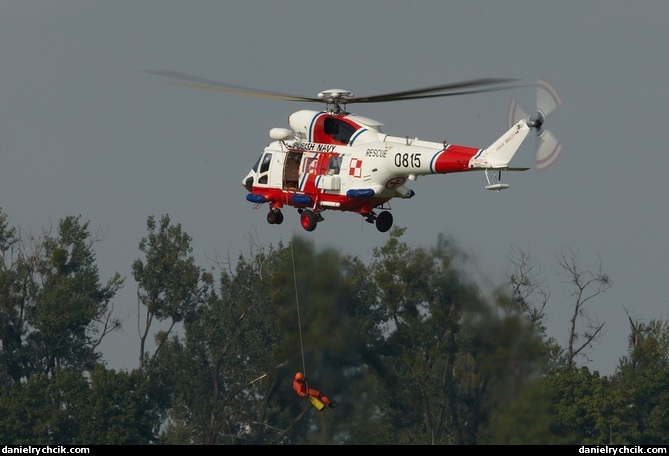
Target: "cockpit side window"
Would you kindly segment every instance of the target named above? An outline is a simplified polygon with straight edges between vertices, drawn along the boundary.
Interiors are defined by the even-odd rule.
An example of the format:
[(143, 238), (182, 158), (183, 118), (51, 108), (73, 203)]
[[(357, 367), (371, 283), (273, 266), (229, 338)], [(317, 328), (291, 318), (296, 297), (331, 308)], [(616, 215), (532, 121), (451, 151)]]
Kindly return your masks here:
[(333, 117), (328, 117), (324, 119), (323, 126), (323, 132), (328, 135), (330, 135), (333, 139), (346, 145), (355, 132), (355, 128), (351, 126), (343, 120)]
[[(268, 177), (268, 173), (272, 159), (272, 153), (265, 153), (260, 160), (260, 169), (258, 173), (258, 184), (267, 184), (269, 179)], [(253, 169), (257, 168), (257, 163), (256, 165)]]
[(338, 133), (339, 125), (336, 119), (332, 117), (326, 117), (323, 124), (323, 130), (326, 134), (333, 135), (334, 135)]
[(260, 173), (264, 173), (268, 171), (269, 170), (270, 162), (271, 164), (272, 154), (270, 153), (266, 153), (262, 159), (262, 163), (260, 169)]
[(333, 138), (343, 143), (347, 144), (355, 132), (355, 128), (351, 126), (347, 123), (337, 119), (338, 124), (337, 133), (333, 134)]

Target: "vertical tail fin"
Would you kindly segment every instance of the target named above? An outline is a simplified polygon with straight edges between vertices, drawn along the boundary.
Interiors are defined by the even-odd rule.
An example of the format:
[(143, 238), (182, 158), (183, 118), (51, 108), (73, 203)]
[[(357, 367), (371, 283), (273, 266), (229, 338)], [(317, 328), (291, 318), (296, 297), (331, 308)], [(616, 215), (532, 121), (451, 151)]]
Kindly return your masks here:
[(529, 133), (531, 129), (526, 120), (520, 120), (491, 145), (476, 157), (471, 160), (469, 164), (470, 168), (506, 168), (512, 158), (518, 150)]

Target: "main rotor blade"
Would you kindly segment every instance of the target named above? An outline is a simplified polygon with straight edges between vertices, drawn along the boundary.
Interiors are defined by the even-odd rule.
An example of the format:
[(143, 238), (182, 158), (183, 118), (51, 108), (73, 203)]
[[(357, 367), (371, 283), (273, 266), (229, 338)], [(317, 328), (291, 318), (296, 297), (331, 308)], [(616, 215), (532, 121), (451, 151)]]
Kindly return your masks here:
[(170, 70), (148, 69), (150, 70), (142, 70), (147, 73), (152, 74), (171, 79), (174, 84), (190, 88), (235, 94), (239, 95), (282, 100), (286, 101), (319, 102), (323, 102), (323, 99), (309, 97), (305, 97), (282, 93), (255, 89), (245, 87), (221, 82), (200, 77), (180, 72)]
[[(352, 97), (341, 100), (343, 104), (358, 103), (374, 103), (407, 100), (461, 95), (503, 90), (519, 87), (522, 85), (503, 85), (518, 81), (517, 79), (485, 78), (422, 88), (363, 97)], [(329, 101), (323, 98), (307, 97), (277, 92), (255, 89), (208, 79), (172, 70), (148, 69), (143, 72), (167, 78), (177, 85), (195, 89), (229, 93), (239, 95), (282, 100), (286, 101), (315, 102), (323, 103)]]
[(416, 99), (436, 98), (440, 97), (455, 96), (470, 94), (482, 93), (495, 91), (508, 90), (512, 88), (522, 87), (520, 86), (512, 86), (473, 90), (464, 90), (456, 92), (420, 95), (383, 99), (377, 99), (369, 97), (358, 98), (354, 98), (346, 100), (346, 103), (374, 103), (385, 102), (400, 101)]
[[(510, 89), (511, 88), (520, 87), (519, 85), (511, 86), (500, 86), (500, 84), (507, 84), (518, 81), (517, 79), (486, 78), (482, 79), (472, 80), (455, 83), (433, 86), (411, 90), (363, 97), (354, 97), (347, 100), (347, 103), (357, 102), (364, 103), (372, 103), (425, 98), (443, 97)], [(473, 87), (482, 87), (485, 86), (491, 86), (488, 88), (481, 88), (474, 90)], [(471, 88), (473, 90), (461, 90)]]

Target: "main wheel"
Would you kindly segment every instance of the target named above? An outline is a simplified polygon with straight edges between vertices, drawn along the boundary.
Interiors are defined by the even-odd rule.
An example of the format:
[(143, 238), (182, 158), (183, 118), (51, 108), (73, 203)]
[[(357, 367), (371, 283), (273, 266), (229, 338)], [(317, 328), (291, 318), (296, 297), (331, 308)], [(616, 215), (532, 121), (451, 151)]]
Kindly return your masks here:
[(376, 218), (376, 226), (378, 231), (382, 232), (386, 232), (392, 227), (393, 221), (393, 217), (391, 213), (387, 211), (382, 211)]
[(303, 228), (307, 231), (312, 231), (316, 228), (318, 219), (317, 215), (312, 211), (308, 209), (304, 209), (300, 216), (300, 221)]
[(275, 221), (274, 223), (278, 225), (282, 223), (284, 219), (283, 213), (279, 211), (276, 211), (275, 217)]
[(267, 222), (270, 224), (281, 224), (283, 221), (283, 214), (278, 210), (270, 210), (267, 216)]

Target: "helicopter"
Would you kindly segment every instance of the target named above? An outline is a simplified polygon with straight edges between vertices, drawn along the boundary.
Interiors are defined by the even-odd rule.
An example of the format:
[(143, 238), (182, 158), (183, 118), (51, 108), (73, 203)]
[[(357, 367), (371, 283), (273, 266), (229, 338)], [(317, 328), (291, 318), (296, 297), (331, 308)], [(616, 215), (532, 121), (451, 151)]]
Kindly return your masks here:
[(510, 186), (501, 182), (502, 171), (524, 171), (531, 168), (509, 166), (511, 160), (532, 130), (537, 134), (536, 169), (542, 171), (553, 165), (560, 154), (562, 147), (544, 125), (547, 116), (562, 104), (559, 95), (548, 82), (540, 79), (537, 88), (537, 111), (529, 117), (513, 100), (507, 114), (509, 127), (499, 138), (486, 148), (482, 148), (389, 135), (383, 132), (381, 122), (346, 111), (347, 106), (354, 103), (376, 103), (453, 96), (503, 90), (520, 87), (518, 79), (486, 78), (370, 96), (355, 97), (349, 90), (330, 89), (319, 92), (315, 98), (249, 88), (169, 70), (143, 70), (148, 73), (167, 78), (173, 83), (192, 88), (287, 101), (325, 104), (324, 110), (301, 109), (288, 117), (288, 127), (276, 127), (269, 130), (270, 142), (264, 149), (251, 169), (242, 179), (242, 186), (247, 192), (246, 199), (256, 209), (268, 204), (266, 219), (269, 224), (280, 225), (284, 219), (283, 210), (286, 206), (296, 208), (302, 229), (311, 232), (324, 220), (323, 213), (327, 211), (353, 212), (361, 215), (365, 221), (374, 224), (379, 232), (387, 232), (394, 225), (389, 200), (413, 198), (417, 193), (406, 185), (420, 176), (477, 171), (483, 171), (486, 179), (485, 189), (499, 192)]

